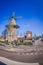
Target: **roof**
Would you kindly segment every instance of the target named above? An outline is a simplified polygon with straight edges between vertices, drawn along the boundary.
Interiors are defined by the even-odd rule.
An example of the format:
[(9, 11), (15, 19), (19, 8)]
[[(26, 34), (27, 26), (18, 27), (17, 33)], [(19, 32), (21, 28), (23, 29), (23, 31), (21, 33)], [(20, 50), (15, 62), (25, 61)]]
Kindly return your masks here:
[(32, 34), (32, 32), (31, 31), (27, 31), (26, 34)]

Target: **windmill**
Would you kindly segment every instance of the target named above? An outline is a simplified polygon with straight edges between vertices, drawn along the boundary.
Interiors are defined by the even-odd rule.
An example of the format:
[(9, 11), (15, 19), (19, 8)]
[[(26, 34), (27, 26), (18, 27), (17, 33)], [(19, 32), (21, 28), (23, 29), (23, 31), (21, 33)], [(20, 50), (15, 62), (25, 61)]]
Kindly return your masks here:
[(14, 18), (16, 20), (18, 18), (22, 18), (22, 16), (16, 16), (15, 13), (16, 12), (12, 12), (12, 16), (10, 17), (5, 16), (4, 18), (10, 18), (8, 19)]
[[(8, 35), (10, 39), (10, 41), (17, 40), (17, 34), (16, 36), (17, 32), (16, 31), (19, 27), (20, 26), (16, 25), (16, 18), (22, 18), (22, 16), (15, 16), (15, 13), (13, 11), (11, 18), (10, 17), (10, 22), (7, 26), (6, 24), (6, 28), (8, 31)], [(9, 40), (8, 38), (7, 40)], [(9, 33), (9, 31), (10, 31), (10, 32)], [(13, 39), (13, 37), (14, 37), (14, 38)]]

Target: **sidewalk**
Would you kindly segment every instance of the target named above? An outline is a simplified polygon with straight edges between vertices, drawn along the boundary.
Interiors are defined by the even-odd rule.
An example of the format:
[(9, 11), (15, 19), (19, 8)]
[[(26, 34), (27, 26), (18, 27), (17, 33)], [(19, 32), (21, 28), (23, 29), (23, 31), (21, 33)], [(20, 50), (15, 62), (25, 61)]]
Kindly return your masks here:
[(13, 61), (3, 57), (0, 57), (0, 61), (6, 64), (7, 65), (39, 65), (39, 63), (25, 63)]

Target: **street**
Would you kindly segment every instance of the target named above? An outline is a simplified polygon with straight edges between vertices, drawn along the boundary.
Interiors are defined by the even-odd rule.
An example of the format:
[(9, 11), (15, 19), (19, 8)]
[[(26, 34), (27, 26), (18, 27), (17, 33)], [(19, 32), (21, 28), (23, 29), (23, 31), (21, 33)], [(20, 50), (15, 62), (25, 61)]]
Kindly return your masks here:
[(21, 55), (10, 51), (0, 50), (0, 57), (4, 57), (8, 59), (10, 59), (14, 61), (16, 61), (28, 63), (33, 63), (37, 62), (41, 64), (39, 65), (43, 65), (43, 54), (31, 55), (22, 55), (24, 54)]

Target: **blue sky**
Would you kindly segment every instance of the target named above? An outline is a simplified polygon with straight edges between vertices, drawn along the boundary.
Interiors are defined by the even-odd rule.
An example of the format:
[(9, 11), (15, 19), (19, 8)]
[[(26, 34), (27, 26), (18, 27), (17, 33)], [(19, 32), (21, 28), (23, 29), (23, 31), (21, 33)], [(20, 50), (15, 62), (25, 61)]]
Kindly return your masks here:
[[(9, 18), (12, 14), (12, 12), (15, 12), (16, 16), (22, 16), (22, 18), (17, 19), (17, 22), (16, 22), (20, 27), (18, 31), (20, 32), (18, 33), (22, 33), (23, 36), (24, 32), (26, 32), (28, 30), (32, 31), (33, 35), (34, 34), (40, 35), (43, 34), (43, 0), (0, 0), (0, 35), (5, 28), (5, 25), (9, 23)], [(5, 18), (6, 17), (8, 18)]]

